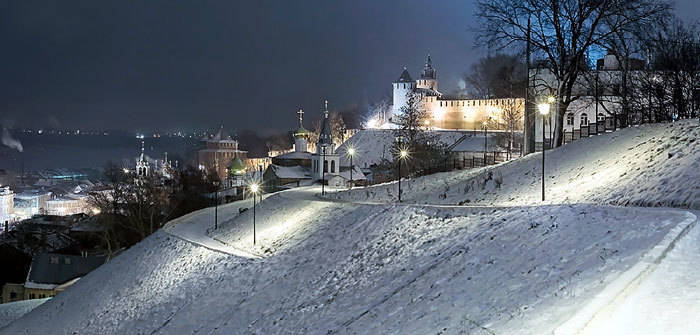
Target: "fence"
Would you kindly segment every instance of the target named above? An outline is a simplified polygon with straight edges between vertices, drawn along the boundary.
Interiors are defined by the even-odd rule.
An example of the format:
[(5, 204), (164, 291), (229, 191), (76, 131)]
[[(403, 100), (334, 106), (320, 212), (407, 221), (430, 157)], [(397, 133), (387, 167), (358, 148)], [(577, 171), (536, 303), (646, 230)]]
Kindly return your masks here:
[(604, 119), (599, 119), (603, 122), (591, 123), (585, 126), (582, 126), (578, 129), (573, 129), (570, 131), (564, 131), (564, 143), (568, 143), (579, 139), (603, 133), (610, 132), (615, 130), (613, 123), (614, 117), (607, 117)]
[(453, 153), (451, 156), (440, 161), (431, 161), (426, 164), (420, 164), (414, 165), (414, 171), (407, 171), (412, 176), (422, 176), (440, 172), (444, 172), (482, 167), (497, 164), (521, 157), (522, 151), (511, 152), (505, 151), (495, 151), (493, 152)]

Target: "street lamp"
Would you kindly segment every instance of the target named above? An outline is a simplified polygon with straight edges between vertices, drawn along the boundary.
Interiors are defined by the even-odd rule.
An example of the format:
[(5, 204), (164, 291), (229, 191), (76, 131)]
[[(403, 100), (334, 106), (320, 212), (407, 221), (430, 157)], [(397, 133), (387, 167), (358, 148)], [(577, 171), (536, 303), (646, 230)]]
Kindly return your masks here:
[(320, 167), (322, 175), (322, 195), (325, 195), (325, 179), (326, 161), (325, 156), (326, 152), (326, 148), (325, 145), (322, 145), (321, 150), (322, 148), (322, 161), (320, 165), (322, 165)]
[(487, 133), (488, 119), (483, 121), (484, 132), (485, 136), (484, 141), (484, 166), (488, 165), (487, 164), (486, 159), (487, 161)]
[(249, 187), (250, 192), (253, 194), (253, 243), (255, 246), (256, 240), (256, 196), (259, 191), (259, 185), (256, 183), (252, 183)]
[(407, 149), (402, 146), (402, 137), (400, 136), (396, 139), (398, 140), (399, 156), (398, 177), (398, 202), (401, 202), (401, 174), (402, 162), (408, 157), (408, 153)]
[(354, 156), (356, 151), (355, 150), (353, 147), (349, 147), (347, 152), (350, 158), (351, 167), (350, 174), (350, 181), (351, 187), (352, 189), (353, 177), (353, 172), (354, 168), (353, 161), (353, 156)]
[(218, 194), (219, 186), (220, 182), (217, 180), (212, 182), (215, 187), (215, 230), (218, 229)]
[[(550, 102), (546, 103), (542, 103), (538, 105), (539, 112), (542, 116), (542, 134), (543, 138), (542, 145), (542, 201), (546, 200), (545, 199), (545, 127), (545, 119), (549, 112), (550, 108)], [(550, 96), (547, 101), (552, 101), (554, 98)]]

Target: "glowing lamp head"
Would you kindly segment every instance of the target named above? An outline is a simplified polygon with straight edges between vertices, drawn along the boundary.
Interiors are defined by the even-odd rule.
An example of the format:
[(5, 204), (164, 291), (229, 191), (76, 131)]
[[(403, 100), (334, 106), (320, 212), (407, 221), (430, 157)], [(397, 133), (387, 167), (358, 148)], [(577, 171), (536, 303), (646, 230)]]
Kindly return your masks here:
[(353, 156), (354, 156), (355, 152), (355, 149), (353, 148), (349, 148), (348, 151), (348, 155)]
[(549, 113), (550, 105), (549, 103), (542, 103), (538, 105), (538, 108), (541, 115), (546, 115)]
[(555, 102), (555, 97), (553, 96), (549, 96), (547, 100), (549, 104), (551, 104)]
[(404, 149), (400, 151), (400, 158), (405, 159), (408, 155), (408, 154), (407, 150)]
[(123, 171), (124, 174), (128, 174), (129, 172), (130, 171), (126, 168), (124, 168)]
[(377, 119), (373, 118), (366, 122), (366, 128), (373, 129), (373, 128), (377, 128), (378, 124), (378, 123)]
[(250, 185), (250, 191), (253, 193), (258, 193), (259, 189), (259, 185), (256, 183), (254, 183)]

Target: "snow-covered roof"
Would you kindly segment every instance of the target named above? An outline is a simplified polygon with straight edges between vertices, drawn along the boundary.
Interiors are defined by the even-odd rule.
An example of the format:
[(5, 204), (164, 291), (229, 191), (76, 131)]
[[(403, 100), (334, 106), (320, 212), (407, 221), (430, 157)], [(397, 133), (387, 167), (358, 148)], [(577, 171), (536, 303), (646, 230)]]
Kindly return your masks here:
[(77, 277), (83, 276), (101, 265), (106, 261), (106, 257), (102, 256), (89, 256), (85, 257), (73, 255), (69, 255), (48, 253), (41, 253), (33, 257), (29, 272), (26, 281), (25, 286), (29, 285), (33, 288), (53, 289), (57, 285), (61, 285)]
[(304, 179), (311, 178), (310, 170), (306, 168), (299, 166), (282, 166), (273, 164), (269, 166), (274, 174), (279, 178), (284, 179)]
[(299, 152), (294, 151), (286, 153), (273, 157), (277, 159), (299, 160), (311, 160), (312, 156), (312, 153), (308, 152)]

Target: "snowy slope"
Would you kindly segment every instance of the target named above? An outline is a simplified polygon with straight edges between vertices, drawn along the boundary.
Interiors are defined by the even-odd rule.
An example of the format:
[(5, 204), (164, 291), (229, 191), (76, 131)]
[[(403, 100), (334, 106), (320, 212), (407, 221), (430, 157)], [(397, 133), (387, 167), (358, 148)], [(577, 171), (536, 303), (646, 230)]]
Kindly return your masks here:
[[(335, 150), (341, 154), (341, 166), (350, 166), (349, 158), (344, 155), (347, 147), (354, 147), (357, 153), (353, 159), (353, 164), (362, 168), (368, 167), (374, 164), (379, 164), (383, 159), (392, 160), (392, 154), (391, 149), (395, 139), (393, 130), (381, 129), (366, 129), (358, 132)], [(470, 134), (470, 131), (458, 131), (438, 130), (437, 133), (440, 137), (440, 141), (448, 146), (459, 140), (465, 133)]]
[[(700, 127), (697, 120), (686, 120), (670, 124), (645, 125), (576, 141), (546, 153), (546, 181), (547, 203), (579, 203), (584, 202), (636, 206), (662, 206), (700, 209)], [(403, 181), (403, 201), (420, 203), (520, 205), (541, 203), (541, 152), (518, 160), (482, 169), (444, 173)], [(337, 194), (338, 199), (361, 201), (395, 201), (397, 194), (396, 182)], [(498, 189), (497, 182), (500, 178), (503, 184)]]
[[(696, 207), (698, 171), (697, 126), (686, 122), (670, 125), (650, 125), (583, 140), (549, 152), (551, 178), (548, 206), (530, 206), (521, 204), (539, 204), (538, 155), (495, 167), (503, 177), (503, 187), (495, 188), (493, 179), (476, 188), (484, 170), (449, 173), (408, 181), (412, 188), (404, 197), (414, 202), (487, 204), (477, 207), (382, 203), (391, 199), (396, 185), (386, 185), (329, 195), (363, 202), (318, 200), (319, 188), (300, 188), (271, 195), (256, 207), (256, 246), (252, 245), (252, 209), (239, 214), (238, 207), (249, 207), (249, 200), (219, 207), (220, 229), (205, 235), (213, 222), (213, 208), (196, 212), (175, 221), (80, 280), (77, 284), (2, 330), (0, 334), (248, 334), (409, 333), (546, 334), (575, 319), (615, 283), (644, 264), (658, 264), (657, 270), (646, 271), (650, 281), (668, 271), (677, 282), (694, 285), (686, 270), (672, 264), (697, 264), (692, 256), (698, 241), (679, 240), (681, 260), (668, 265), (652, 255), (665, 254), (681, 228), (695, 223), (696, 217), (675, 209), (598, 206), (590, 203), (631, 204), (656, 204)], [(674, 293), (673, 284), (631, 292), (636, 302), (656, 293)], [(690, 299), (677, 304), (687, 313), (700, 312)], [(622, 302), (612, 308), (623, 316), (628, 310), (615, 307), (639, 304)], [(514, 207), (486, 207), (490, 203), (518, 205)]]
[[(575, 312), (576, 302), (595, 292), (611, 277), (633, 264), (644, 252), (660, 240), (683, 216), (670, 211), (615, 208), (586, 205), (499, 209), (356, 205), (313, 201), (314, 215), (304, 215), (286, 227), (274, 221), (260, 221), (260, 246), (253, 248), (242, 227), (250, 224), (249, 210), (213, 236), (249, 249), (267, 252), (267, 257), (259, 260), (232, 256), (174, 238), (160, 231), (85, 277), (74, 286), (0, 332), (4, 334), (43, 334), (50, 327), (58, 333), (117, 334), (155, 334), (307, 333), (376, 333), (385, 330), (394, 333), (424, 333), (446, 328), (450, 333), (460, 329), (516, 329), (535, 315), (546, 315), (549, 322), (538, 325), (546, 332)], [(257, 214), (293, 216), (308, 200), (294, 200), (277, 195), (267, 199)], [(275, 250), (283, 240), (285, 247)]]
[(36, 299), (20, 301), (8, 303), (0, 304), (0, 329), (29, 312), (38, 306), (49, 300), (51, 298), (46, 298), (42, 299)]

